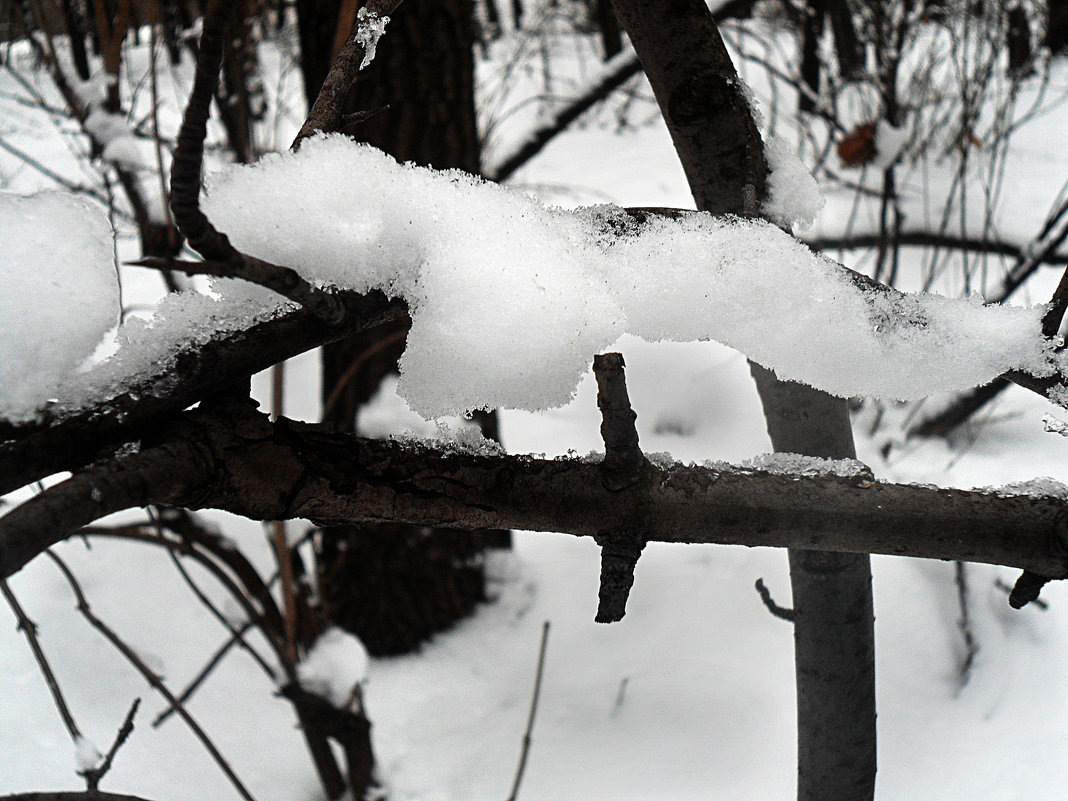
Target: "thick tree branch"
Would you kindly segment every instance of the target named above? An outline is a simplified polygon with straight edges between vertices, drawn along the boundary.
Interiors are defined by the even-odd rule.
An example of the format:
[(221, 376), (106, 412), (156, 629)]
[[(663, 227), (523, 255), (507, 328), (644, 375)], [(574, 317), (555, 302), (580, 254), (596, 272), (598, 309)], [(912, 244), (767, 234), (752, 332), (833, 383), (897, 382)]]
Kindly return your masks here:
[(872, 482), (869, 474), (804, 476), (780, 475), (727, 465), (648, 467), (641, 480), (623, 493), (605, 487), (600, 463), (446, 453), (415, 445), (370, 440), (284, 419), (274, 422), (249, 409), (246, 419), (221, 419), (214, 411), (185, 412), (159, 445), (143, 454), (141, 464), (123, 462), (118, 475), (101, 484), (90, 477), (115, 471), (115, 465), (95, 468), (54, 487), (0, 519), (0, 577), (8, 577), (38, 553), (95, 516), (124, 508), (156, 503), (223, 509), (255, 519), (309, 519), (320, 525), (391, 522), (472, 530), (491, 528), (560, 532), (595, 537), (640, 525), (650, 541), (800, 548), (832, 552), (889, 554), (1006, 565), (1053, 578), (1068, 577), (1068, 503), (1053, 497), (933, 488)]
[(97, 465), (49, 489), (19, 506), (3, 518), (3, 534), (0, 538), (0, 563), (9, 569), (5, 578), (51, 545), (61, 540), (78, 528), (114, 512), (157, 503), (172, 503), (179, 498), (186, 498), (196, 488), (209, 480), (214, 471), (211, 455), (193, 435), (173, 438), (170, 442)]

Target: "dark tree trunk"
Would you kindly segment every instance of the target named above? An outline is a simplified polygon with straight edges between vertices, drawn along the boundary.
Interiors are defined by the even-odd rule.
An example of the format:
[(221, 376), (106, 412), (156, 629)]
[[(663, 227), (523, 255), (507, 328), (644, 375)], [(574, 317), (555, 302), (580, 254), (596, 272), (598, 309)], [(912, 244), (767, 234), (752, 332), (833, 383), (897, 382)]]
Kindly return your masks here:
[[(876, 772), (874, 638), (874, 618), (869, 557), (865, 554), (825, 553), (790, 549), (789, 560), (793, 596), (798, 725), (798, 801), (821, 801), (832, 798), (848, 801), (862, 801), (873, 798)], [(846, 400), (833, 397), (805, 385), (781, 381), (763, 367), (750, 365), (764, 409), (768, 431), (775, 451), (837, 459), (856, 457)]]
[(87, 81), (90, 76), (90, 69), (85, 44), (85, 30), (84, 21), (81, 16), (80, 9), (75, 8), (72, 0), (62, 0), (62, 10), (65, 24), (69, 37), (71, 49), (72, 60), (78, 74), (83, 81)]
[(1047, 0), (1047, 24), (1044, 42), (1054, 56), (1061, 53), (1068, 47), (1068, 2), (1064, 0)]
[[(323, 533), (320, 550), (321, 592), (327, 617), (358, 635), (373, 655), (405, 653), (470, 613), (485, 596), (481, 552), (487, 543), (502, 544), (503, 533), (471, 534), (398, 525), (367, 525), (331, 529)], [(350, 110), (390, 107), (349, 133), (388, 152), (401, 161), (479, 173), (480, 147), (475, 117), (473, 48), (477, 40), (471, 0), (407, 0), (391, 19), (373, 62), (361, 75), (349, 100)], [(322, 350), (324, 420), (348, 431), (355, 427), (360, 407), (374, 395), (383, 377), (395, 369), (410, 322), (406, 317)], [(314, 4), (314, 13), (301, 22), (302, 39), (316, 31), (320, 41), (334, 43), (336, 29), (324, 17), (324, 4)], [(306, 84), (310, 89), (320, 67), (314, 56), (304, 60)], [(486, 436), (496, 436), (496, 420), (491, 414), (478, 417)], [(336, 26), (337, 4), (332, 17)]]
[(600, 30), (604, 52), (604, 60), (608, 60), (622, 51), (622, 40), (620, 28), (611, 4), (610, 0), (594, 0), (596, 21)]
[(816, 107), (816, 98), (819, 93), (822, 63), (820, 59), (819, 46), (824, 27), (825, 5), (821, 0), (815, 0), (805, 5), (801, 23), (801, 47), (800, 76), (806, 90), (799, 93), (799, 106), (801, 111), (812, 112)]
[[(805, 551), (791, 551), (790, 560), (794, 600), (796, 677), (798, 702), (798, 801), (870, 801), (874, 795), (875, 759), (874, 630), (868, 555), (814, 555)], [(703, 0), (612, 0), (620, 20), (627, 31), (649, 78), (700, 210), (758, 216), (767, 174), (760, 137), (736, 82), (736, 73)], [(774, 449), (836, 459), (855, 455), (846, 402), (801, 385), (780, 382), (769, 371), (753, 367)]]

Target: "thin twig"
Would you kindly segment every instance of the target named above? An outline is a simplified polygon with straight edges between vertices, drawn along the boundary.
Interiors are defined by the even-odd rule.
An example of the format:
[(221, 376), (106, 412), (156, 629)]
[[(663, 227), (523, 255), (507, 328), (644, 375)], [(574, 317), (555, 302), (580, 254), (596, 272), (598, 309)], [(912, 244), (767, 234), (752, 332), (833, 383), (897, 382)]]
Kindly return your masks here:
[(959, 682), (961, 689), (967, 684), (979, 647), (971, 627), (969, 608), (966, 563), (961, 561), (955, 561), (955, 578), (960, 616), (958, 622), (958, 627), (961, 631), (965, 648), (965, 653), (960, 665), (958, 673)]
[(317, 132), (333, 132), (338, 130), (343, 121), (342, 106), (358, 74), (366, 54), (365, 40), (361, 33), (361, 25), (367, 19), (388, 17), (400, 4), (401, 0), (369, 0), (354, 20), (351, 30), (344, 44), (340, 47), (307, 118), (290, 147), (296, 151), (305, 139)]
[(90, 791), (95, 792), (101, 780), (111, 768), (114, 758), (118, 751), (126, 741), (134, 729), (133, 722), (141, 702), (141, 698), (135, 698), (128, 711), (123, 723), (120, 727), (112, 744), (100, 765), (82, 773), (86, 780)]
[(64, 561), (50, 549), (44, 552), (55, 564), (66, 580), (76, 598), (78, 610), (94, 628), (106, 638), (147, 681), (159, 693), (174, 707), (179, 715), (198, 739), (242, 798), (248, 801), (255, 800), (210, 738), (188, 711), (169, 690), (160, 676), (148, 667), (137, 653), (111, 628), (92, 612), (85, 595), (77, 579)]
[[(177, 696), (178, 700), (184, 704), (188, 701), (216, 667), (220, 664), (227, 653), (242, 640), (243, 635), (247, 633), (253, 626), (252, 622), (246, 621), (232, 634), (225, 641), (212, 655), (197, 674)], [(152, 723), (153, 728), (157, 728), (175, 712), (175, 707), (167, 707), (156, 716)]]
[(773, 616), (791, 623), (795, 621), (795, 613), (792, 608), (784, 607), (777, 604), (772, 597), (770, 591), (764, 583), (762, 578), (758, 578), (755, 583), (755, 588), (759, 595), (761, 600), (766, 608)]
[(19, 630), (23, 632), (51, 694), (61, 718), (73, 741), (76, 742), (83, 736), (75, 721), (57, 680), (37, 637), (37, 625), (27, 615), (6, 580), (0, 580), (0, 590), (16, 618)]
[(321, 415), (321, 419), (329, 419), (331, 413), (339, 401), (344, 388), (354, 379), (362, 365), (372, 356), (404, 339), (409, 334), (406, 328), (374, 341), (374, 343), (360, 353), (350, 364), (343, 375), (338, 379), (324, 404), (324, 408)]
[(135, 263), (163, 270), (173, 269), (188, 273), (241, 278), (266, 287), (296, 302), (312, 314), (330, 324), (338, 323), (344, 315), (344, 308), (338, 298), (308, 282), (292, 269), (275, 265), (242, 253), (233, 246), (225, 234), (217, 230), (200, 209), (199, 202), (204, 147), (211, 101), (219, 82), (228, 3), (214, 0), (205, 14), (193, 90), (184, 114), (172, 163), (171, 188), (171, 206), (176, 224), (192, 248), (206, 259), (206, 263), (198, 264), (169, 259), (148, 258)]
[(550, 621), (546, 620), (543, 624), (537, 666), (530, 707), (519, 760), (511, 791), (506, 801), (516, 801), (525, 769), (532, 740), (532, 734), (538, 703), (542, 681), (548, 634), (550, 629)]

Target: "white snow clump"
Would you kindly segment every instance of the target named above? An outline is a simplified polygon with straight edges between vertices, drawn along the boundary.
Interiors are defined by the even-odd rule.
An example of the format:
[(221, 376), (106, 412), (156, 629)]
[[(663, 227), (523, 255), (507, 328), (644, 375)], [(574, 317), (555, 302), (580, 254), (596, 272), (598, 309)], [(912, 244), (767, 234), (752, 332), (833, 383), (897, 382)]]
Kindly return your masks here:
[(4, 278), (0, 299), (0, 419), (27, 420), (69, 381), (77, 368), (91, 354), (107, 332), (117, 324), (120, 310), (119, 287), (114, 259), (112, 227), (104, 214), (88, 202), (69, 194), (49, 192), (28, 196), (0, 192), (0, 275)]
[[(399, 163), (380, 151), (336, 135), (312, 137), (296, 154), (272, 154), (254, 165), (231, 167), (211, 181), (204, 211), (241, 251), (295, 269), (316, 284), (364, 292), (375, 288), (406, 301), (413, 321), (397, 390), (415, 412), (429, 419), (485, 408), (546, 409), (568, 402), (593, 359), (626, 332), (650, 341), (718, 340), (789, 379), (841, 395), (910, 399), (984, 384), (1009, 369), (1049, 376), (1060, 363), (1041, 333), (1042, 307), (984, 306), (978, 297), (962, 300), (875, 290), (769, 222), (691, 213), (678, 219), (629, 213), (612, 205), (568, 211), (545, 207), (528, 196), (457, 171), (440, 172)], [(150, 322), (131, 321), (119, 328), (117, 352), (82, 375), (73, 372), (115, 320), (119, 302), (107, 222), (84, 202), (57, 195), (0, 200), (0, 225), (7, 247), (0, 261), (8, 282), (0, 302), (0, 418), (27, 417), (64, 384), (58, 412), (108, 397), (152, 376), (164, 375), (178, 352), (284, 312), (293, 305), (267, 290), (237, 281), (216, 281), (213, 297), (190, 291), (165, 299)]]
[(378, 42), (384, 33), (387, 24), (390, 20), (390, 16), (381, 16), (365, 7), (361, 7), (357, 14), (358, 25), (355, 37), (356, 41), (363, 46), (365, 53), (358, 70), (361, 71), (369, 65), (375, 57)]
[(305, 658), (297, 665), (297, 675), (300, 685), (305, 691), (329, 701), (334, 708), (345, 709), (351, 703), (355, 689), (366, 679), (369, 662), (369, 658), (365, 648), (359, 638), (337, 627), (331, 627), (320, 635)]
[(803, 382), (840, 396), (871, 395), (904, 400), (979, 385), (1012, 368), (1049, 376), (1053, 357), (1040, 329), (1041, 307), (984, 306), (978, 298), (961, 301), (930, 295), (900, 295), (861, 287), (839, 266), (767, 222), (693, 214), (679, 220), (652, 218), (640, 223), (615, 206), (566, 211), (545, 207), (525, 195), (457, 171), (440, 172), (398, 163), (382, 152), (337, 135), (310, 138), (296, 154), (271, 154), (254, 165), (232, 166), (211, 180), (204, 210), (241, 251), (292, 267), (313, 282), (359, 291), (378, 289), (407, 301), (414, 321), (402, 362), (399, 392), (415, 411), (428, 418), (486, 408), (542, 409), (566, 404), (593, 358), (626, 332), (650, 341), (718, 340), (775, 371), (781, 378)]
[(76, 772), (83, 774), (94, 770), (99, 767), (105, 758), (92, 741), (81, 735), (77, 735), (74, 740), (75, 750)]
[(806, 230), (812, 227), (816, 217), (825, 204), (817, 182), (786, 140), (780, 137), (769, 137), (765, 142), (765, 156), (770, 170), (767, 180), (767, 197), (762, 208), (764, 214), (779, 225), (796, 230)]

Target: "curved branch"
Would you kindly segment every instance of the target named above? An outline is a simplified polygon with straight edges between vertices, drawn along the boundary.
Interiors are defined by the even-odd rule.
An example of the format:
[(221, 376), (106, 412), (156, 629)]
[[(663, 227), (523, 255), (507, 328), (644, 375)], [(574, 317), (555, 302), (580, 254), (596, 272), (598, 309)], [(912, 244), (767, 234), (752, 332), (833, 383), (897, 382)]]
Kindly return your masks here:
[(169, 503), (178, 498), (188, 498), (211, 479), (215, 471), (211, 454), (193, 439), (175, 439), (162, 445), (97, 465), (50, 488), (19, 506), (2, 518), (3, 533), (0, 537), (0, 560), (5, 578), (11, 575), (48, 547), (64, 539), (80, 527), (114, 512), (155, 503)]

